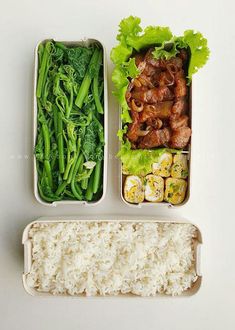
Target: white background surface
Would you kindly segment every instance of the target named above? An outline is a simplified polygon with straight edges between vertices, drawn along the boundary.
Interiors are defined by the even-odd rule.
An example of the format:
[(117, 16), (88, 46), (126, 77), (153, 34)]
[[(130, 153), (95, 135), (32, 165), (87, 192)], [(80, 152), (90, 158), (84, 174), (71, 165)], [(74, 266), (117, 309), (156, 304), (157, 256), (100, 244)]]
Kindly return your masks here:
[[(77, 0), (58, 1), (54, 0), (31, 1), (27, 0), (1, 0), (0, 21), (0, 37), (1, 41), (0, 60), (0, 98), (1, 109), (0, 132), (1, 149), (0, 168), (1, 177), (0, 190), (1, 201), (0, 234), (0, 330), (50, 330), (54, 329), (79, 330), (111, 330), (123, 329), (150, 330), (154, 329), (165, 330), (230, 330), (234, 329), (235, 258), (234, 173), (235, 162), (234, 137), (235, 110), (234, 105), (235, 38), (234, 1), (181, 0), (175, 1), (145, 0), (137, 1), (117, 0), (113, 1)], [(211, 58), (207, 65), (195, 76), (193, 84), (193, 149), (191, 201), (184, 207), (174, 210), (156, 207), (136, 210), (124, 205), (119, 198), (118, 185), (118, 162), (114, 157), (118, 147), (116, 135), (118, 118), (117, 105), (111, 93), (112, 85), (109, 78), (109, 149), (110, 153), (107, 196), (100, 206), (92, 209), (72, 206), (52, 208), (41, 206), (34, 200), (32, 188), (32, 97), (33, 53), (34, 47), (39, 40), (49, 37), (72, 40), (77, 40), (83, 37), (96, 37), (105, 43), (108, 53), (115, 42), (117, 27), (120, 19), (131, 14), (142, 17), (143, 25), (163, 25), (170, 26), (175, 34), (179, 34), (188, 28), (198, 29), (208, 38), (211, 51)], [(198, 225), (202, 232), (204, 241), (202, 259), (203, 282), (201, 289), (197, 295), (190, 298), (166, 299), (86, 299), (82, 300), (58, 298), (47, 299), (33, 298), (24, 292), (21, 281), (21, 275), (23, 268), (23, 250), (21, 244), (21, 235), (25, 225), (40, 216), (53, 215), (107, 215), (111, 214), (151, 216), (185, 217)], [(112, 69), (109, 60), (109, 77)]]

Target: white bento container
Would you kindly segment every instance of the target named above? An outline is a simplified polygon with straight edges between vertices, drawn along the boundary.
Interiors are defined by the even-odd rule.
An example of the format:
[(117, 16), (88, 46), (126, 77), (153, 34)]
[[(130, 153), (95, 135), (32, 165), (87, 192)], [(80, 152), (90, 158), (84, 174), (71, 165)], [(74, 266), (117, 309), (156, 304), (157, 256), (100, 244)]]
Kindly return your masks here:
[[(186, 220), (154, 219), (131, 219), (127, 220), (126, 218), (118, 219), (111, 217), (113, 219), (104, 219), (100, 218), (99, 220), (95, 219), (77, 219), (74, 217), (42, 217), (28, 224), (25, 228), (23, 232), (22, 239), (22, 243), (24, 247), (24, 271), (22, 276), (23, 284), (25, 291), (29, 294), (33, 296), (48, 297), (60, 296), (61, 297), (86, 298), (86, 295), (78, 295), (74, 296), (62, 294), (60, 295), (54, 295), (50, 293), (44, 292), (40, 292), (28, 286), (27, 281), (27, 274), (30, 273), (32, 262), (32, 244), (29, 238), (29, 232), (31, 228), (34, 224), (46, 223), (71, 222), (129, 222), (136, 223), (145, 222), (178, 223), (189, 223), (195, 226), (197, 230), (198, 235), (197, 240), (194, 241), (195, 247), (195, 265), (196, 271), (198, 278), (191, 288), (185, 291), (179, 296), (174, 297), (191, 296), (197, 293), (200, 288), (202, 280), (201, 270), (200, 268), (201, 250), (202, 238), (201, 233), (198, 227)], [(115, 297), (129, 297), (144, 298), (133, 294), (121, 294)], [(173, 297), (168, 295), (163, 294), (158, 294), (156, 297)], [(105, 297), (97, 295), (98, 296), (89, 297), (89, 299), (94, 298), (103, 298)], [(111, 296), (106, 295), (105, 298), (115, 296)], [(148, 298), (153, 299), (154, 297), (150, 297)]]
[[(95, 39), (89, 39), (85, 38), (79, 41), (75, 41), (53, 40), (59, 42), (61, 42), (66, 45), (83, 46), (88, 46), (94, 43), (98, 44), (102, 47), (103, 53), (103, 68), (104, 90), (104, 138), (105, 142), (104, 149), (103, 172), (103, 193), (101, 197), (98, 201), (90, 202), (85, 201), (67, 200), (55, 201), (51, 203), (44, 201), (40, 196), (37, 185), (38, 177), (36, 166), (36, 156), (33, 157), (33, 165), (34, 187), (34, 195), (38, 202), (42, 204), (47, 206), (68, 205), (72, 204), (76, 205), (80, 205), (91, 206), (99, 204), (104, 198), (106, 193), (107, 181), (107, 174), (108, 152), (108, 100), (107, 77), (107, 66), (106, 51), (104, 46), (99, 40)], [(36, 143), (37, 133), (37, 102), (36, 93), (38, 70), (38, 48), (40, 44), (52, 39), (46, 39), (38, 43), (35, 49), (34, 72), (33, 105), (33, 147)]]
[[(122, 173), (122, 165), (121, 160), (119, 161), (120, 165), (119, 172), (120, 176), (119, 180), (120, 184), (120, 190), (121, 198), (125, 204), (126, 204), (131, 207), (137, 208), (141, 208), (143, 206), (151, 206), (160, 207), (164, 206), (173, 207), (179, 207), (184, 205), (188, 202), (190, 197), (191, 181), (191, 153), (192, 137), (191, 135), (190, 142), (187, 147), (187, 150), (183, 151), (182, 150), (182, 154), (186, 154), (187, 156), (189, 173), (187, 179), (187, 190), (186, 195), (184, 200), (181, 204), (175, 205), (165, 201), (161, 202), (151, 202), (145, 201), (141, 203), (135, 204), (128, 202), (125, 200), (123, 190), (124, 192), (124, 180), (125, 176)], [(191, 129), (192, 129), (192, 81), (189, 90), (189, 121)], [(122, 126), (121, 115), (122, 110), (120, 106), (119, 109), (119, 127), (121, 130)], [(119, 145), (121, 148), (121, 141)]]

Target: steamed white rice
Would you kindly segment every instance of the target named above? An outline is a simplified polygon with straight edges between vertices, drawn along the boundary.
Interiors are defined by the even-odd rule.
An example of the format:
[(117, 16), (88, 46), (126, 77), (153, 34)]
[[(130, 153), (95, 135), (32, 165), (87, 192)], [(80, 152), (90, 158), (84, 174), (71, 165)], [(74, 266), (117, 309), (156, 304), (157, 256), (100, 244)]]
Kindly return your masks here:
[(159, 293), (171, 295), (178, 295), (190, 288), (197, 279), (194, 256), (194, 246), (193, 242), (197, 235), (197, 229), (191, 224), (160, 223), (106, 222), (62, 222), (46, 224), (34, 224), (29, 233), (32, 244), (32, 265), (31, 270), (27, 277), (27, 282), (29, 286), (39, 291), (55, 294), (66, 294), (75, 295), (84, 294), (88, 296), (99, 295), (114, 295), (131, 293), (142, 296), (153, 296)]

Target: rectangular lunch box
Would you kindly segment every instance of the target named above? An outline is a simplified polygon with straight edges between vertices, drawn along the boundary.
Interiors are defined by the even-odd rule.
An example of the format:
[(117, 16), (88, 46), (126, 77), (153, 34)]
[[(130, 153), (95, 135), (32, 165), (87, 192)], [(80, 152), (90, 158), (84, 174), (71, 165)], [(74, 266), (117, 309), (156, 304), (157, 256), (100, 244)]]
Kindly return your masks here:
[[(106, 51), (104, 46), (99, 40), (95, 39), (84, 38), (84, 39), (77, 41), (71, 41), (57, 40), (53, 39), (54, 41), (61, 42), (66, 45), (81, 46), (89, 46), (94, 43), (100, 45), (103, 51), (103, 67), (104, 89), (104, 139), (105, 143), (104, 148), (103, 171), (103, 193), (100, 199), (97, 201), (90, 202), (86, 201), (66, 200), (56, 201), (49, 203), (43, 200), (40, 196), (37, 185), (38, 179), (36, 164), (36, 158), (34, 154), (33, 161), (33, 171), (34, 191), (34, 195), (38, 202), (42, 204), (47, 206), (68, 205), (72, 204), (76, 205), (80, 205), (91, 206), (99, 204), (104, 198), (106, 193), (107, 181), (107, 173), (108, 151), (108, 101), (107, 78), (107, 66)], [(37, 133), (37, 103), (36, 92), (38, 72), (38, 48), (41, 43), (44, 43), (50, 39), (46, 39), (39, 42), (35, 49), (34, 72), (33, 102), (33, 147), (36, 143)]]
[[(29, 237), (29, 232), (31, 228), (34, 224), (38, 224), (43, 223), (43, 224), (71, 222), (121, 222), (138, 223), (142, 222), (169, 223), (188, 223), (193, 224), (186, 220), (155, 219), (144, 219), (138, 218), (127, 220), (126, 218), (118, 219), (114, 217), (110, 220), (100, 218), (99, 220), (95, 219), (92, 220), (88, 218), (78, 219), (71, 217), (42, 217), (28, 224), (25, 228), (23, 232), (22, 239), (22, 243), (24, 247), (24, 269), (22, 277), (23, 283), (24, 288), (27, 293), (33, 296), (48, 297), (53, 297), (57, 296), (64, 297), (70, 297), (83, 299), (87, 297), (83, 295), (72, 296), (67, 294), (55, 295), (45, 292), (40, 292), (35, 289), (30, 287), (27, 283), (27, 276), (30, 272), (32, 264), (32, 245), (31, 241)], [(197, 230), (197, 239), (194, 240), (195, 248), (195, 264), (196, 272), (198, 276), (197, 280), (194, 282), (191, 288), (183, 292), (179, 297), (191, 296), (197, 293), (200, 288), (202, 280), (201, 269), (200, 265), (201, 259), (201, 252), (202, 238), (201, 233), (197, 226), (194, 225)], [(142, 298), (133, 294), (120, 294), (114, 297), (124, 297), (131, 298), (135, 297)], [(161, 294), (159, 294), (155, 297), (172, 297), (172, 296)], [(91, 298), (104, 298), (98, 295)], [(108, 298), (113, 297), (107, 295)], [(153, 299), (154, 297), (149, 298)]]
[[(120, 167), (119, 166), (120, 180), (119, 178), (120, 186), (120, 190), (121, 198), (125, 204), (126, 204), (131, 207), (137, 208), (141, 208), (143, 206), (151, 206), (160, 207), (164, 206), (173, 207), (179, 207), (184, 205), (188, 202), (190, 197), (191, 179), (191, 153), (192, 135), (190, 141), (190, 142), (187, 147), (187, 150), (181, 152), (186, 155), (187, 155), (188, 167), (188, 171), (189, 171), (187, 179), (187, 189), (184, 201), (178, 205), (174, 205), (170, 203), (165, 201), (161, 202), (149, 202), (145, 201), (141, 203), (137, 204), (133, 204), (125, 200), (124, 195), (124, 189), (125, 175), (123, 175), (122, 170), (122, 165), (121, 161), (119, 161)], [(189, 120), (190, 126), (192, 129), (192, 82), (189, 89)], [(119, 127), (121, 130), (122, 126), (121, 115), (122, 111), (121, 107), (119, 107)], [(121, 141), (120, 143), (120, 148), (121, 146)]]

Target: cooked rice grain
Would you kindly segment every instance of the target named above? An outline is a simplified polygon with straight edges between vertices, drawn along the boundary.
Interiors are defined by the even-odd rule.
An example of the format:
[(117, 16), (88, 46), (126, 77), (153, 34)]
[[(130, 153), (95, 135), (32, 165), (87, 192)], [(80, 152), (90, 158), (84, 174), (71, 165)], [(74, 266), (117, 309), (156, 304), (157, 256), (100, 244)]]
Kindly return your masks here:
[(84, 294), (88, 296), (103, 295), (133, 294), (143, 296), (154, 296), (159, 293), (170, 295), (178, 295), (190, 288), (197, 279), (194, 256), (195, 252), (193, 243), (197, 236), (197, 230), (193, 225), (189, 224), (142, 222), (144, 223), (124, 222), (82, 222), (35, 223), (30, 230), (29, 235), (32, 245), (32, 265), (31, 270), (27, 277), (27, 282), (30, 287), (42, 292), (49, 292), (53, 294), (66, 294), (75, 295)]

